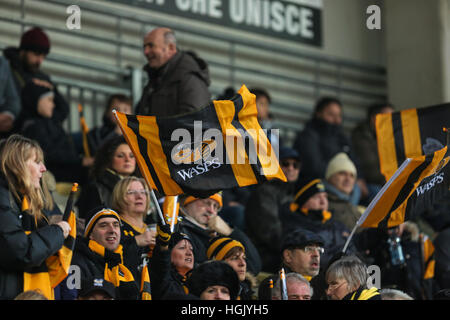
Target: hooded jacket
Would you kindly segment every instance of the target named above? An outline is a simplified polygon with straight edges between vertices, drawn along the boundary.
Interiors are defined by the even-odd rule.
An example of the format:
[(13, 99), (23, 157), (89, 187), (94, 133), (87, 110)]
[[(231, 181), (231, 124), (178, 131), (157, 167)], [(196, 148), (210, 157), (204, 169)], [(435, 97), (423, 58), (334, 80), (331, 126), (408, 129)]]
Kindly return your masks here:
[(150, 68), (147, 64), (144, 68), (148, 75), (149, 80), (143, 91), (142, 97), (136, 107), (136, 114), (142, 115), (163, 116), (173, 116), (193, 111), (201, 108), (210, 103), (211, 95), (208, 89), (210, 82), (209, 70), (207, 63), (193, 52), (187, 51), (185, 52), (179, 51), (163, 66), (156, 70)]

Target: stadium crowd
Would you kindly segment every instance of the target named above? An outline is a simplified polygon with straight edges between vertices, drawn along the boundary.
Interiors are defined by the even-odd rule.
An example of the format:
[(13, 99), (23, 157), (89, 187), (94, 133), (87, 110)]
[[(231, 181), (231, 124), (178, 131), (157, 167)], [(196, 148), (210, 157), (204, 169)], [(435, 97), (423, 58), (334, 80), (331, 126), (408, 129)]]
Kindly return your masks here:
[[(161, 207), (166, 197), (157, 193), (159, 203), (153, 203), (148, 185), (142, 177), (133, 154), (111, 112), (113, 108), (125, 113), (160, 116), (174, 116), (197, 110), (211, 102), (208, 63), (193, 52), (178, 51), (174, 32), (166, 28), (155, 28), (143, 38), (143, 52), (148, 62), (143, 68), (150, 76), (141, 98), (134, 107), (130, 98), (120, 94), (111, 95), (106, 105), (102, 125), (89, 131), (87, 141), (91, 154), (87, 155), (73, 133), (67, 132), (62, 125), (69, 113), (69, 105), (49, 76), (40, 69), (52, 46), (46, 32), (35, 26), (23, 34), (17, 47), (6, 48), (0, 58), (0, 259), (0, 299), (18, 299), (95, 300), (99, 299), (136, 300), (143, 299), (145, 290), (155, 300), (212, 300), (312, 300), (419, 300), (450, 299), (450, 196), (435, 202), (433, 207), (417, 214), (415, 219), (390, 228), (359, 228), (353, 236), (346, 251), (342, 251), (358, 219), (386, 182), (380, 171), (375, 128), (375, 115), (395, 111), (390, 103), (383, 101), (368, 108), (367, 118), (348, 134), (343, 128), (342, 102), (335, 97), (321, 97), (314, 107), (312, 117), (298, 134), (292, 147), (286, 146), (278, 134), (269, 131), (268, 137), (273, 147), (279, 149), (279, 163), (287, 181), (273, 180), (247, 187), (228, 189), (203, 199), (187, 194), (179, 196), (179, 218), (173, 230), (158, 217), (156, 205)], [(76, 196), (77, 231), (71, 264), (75, 272), (55, 284), (51, 260), (62, 250), (70, 236), (70, 224), (62, 219), (62, 211), (55, 202), (56, 186), (78, 182), (81, 190)], [(259, 124), (265, 129), (275, 129), (270, 108), (271, 96), (265, 88), (250, 88), (256, 97)], [(234, 88), (227, 88), (218, 99), (227, 99), (235, 94)], [(370, 273), (370, 266), (379, 266), (379, 272)], [(80, 281), (73, 284), (73, 275), (80, 275)], [(433, 253), (428, 251), (431, 238)]]

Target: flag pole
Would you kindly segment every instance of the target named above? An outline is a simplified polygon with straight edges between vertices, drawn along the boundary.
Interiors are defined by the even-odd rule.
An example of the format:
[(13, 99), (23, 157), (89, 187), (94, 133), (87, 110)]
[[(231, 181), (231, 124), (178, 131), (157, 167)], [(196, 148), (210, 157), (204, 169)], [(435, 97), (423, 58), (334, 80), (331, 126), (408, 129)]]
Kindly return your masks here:
[(342, 252), (343, 253), (345, 254), (346, 251), (353, 236), (356, 230), (359, 226), (359, 225), (360, 224), (356, 223), (344, 246)]
[(288, 300), (287, 288), (285, 271), (284, 268), (281, 268), (280, 273), (280, 281), (281, 299), (284, 300)]

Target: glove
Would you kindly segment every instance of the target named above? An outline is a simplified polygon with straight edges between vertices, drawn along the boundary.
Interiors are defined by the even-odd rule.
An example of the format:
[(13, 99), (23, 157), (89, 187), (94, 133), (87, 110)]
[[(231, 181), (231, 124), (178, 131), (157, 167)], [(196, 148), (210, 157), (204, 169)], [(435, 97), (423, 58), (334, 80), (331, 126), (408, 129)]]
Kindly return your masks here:
[(169, 243), (172, 234), (170, 230), (170, 225), (166, 224), (164, 225), (160, 225), (158, 222), (157, 229), (157, 235), (156, 240), (160, 245), (167, 246)]

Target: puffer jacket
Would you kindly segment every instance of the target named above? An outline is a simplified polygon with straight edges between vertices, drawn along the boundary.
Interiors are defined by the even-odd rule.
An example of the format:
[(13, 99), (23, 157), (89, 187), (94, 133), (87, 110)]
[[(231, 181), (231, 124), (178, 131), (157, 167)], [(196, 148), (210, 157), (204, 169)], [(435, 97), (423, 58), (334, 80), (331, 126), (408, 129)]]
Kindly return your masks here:
[(147, 64), (143, 69), (148, 73), (149, 81), (143, 91), (142, 97), (136, 107), (136, 114), (158, 116), (172, 116), (186, 113), (200, 109), (210, 103), (211, 95), (208, 89), (210, 82), (209, 70), (206, 62), (194, 53), (189, 51), (183, 52), (179, 51), (164, 66), (157, 70), (151, 69)]

